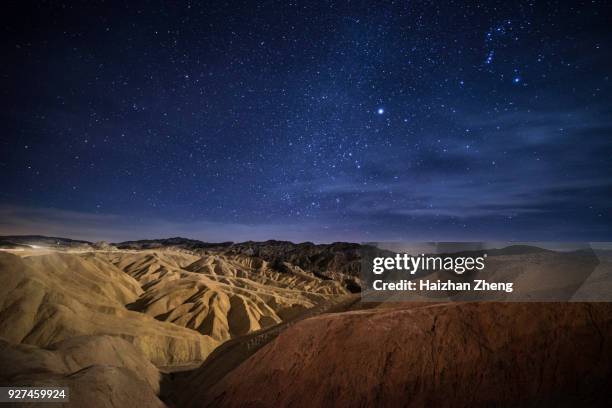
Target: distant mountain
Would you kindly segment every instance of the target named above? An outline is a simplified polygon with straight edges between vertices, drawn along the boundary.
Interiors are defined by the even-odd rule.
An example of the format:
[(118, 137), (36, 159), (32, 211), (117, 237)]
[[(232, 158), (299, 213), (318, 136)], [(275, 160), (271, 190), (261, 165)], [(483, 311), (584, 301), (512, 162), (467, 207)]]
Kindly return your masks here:
[(270, 240), (263, 242), (257, 242), (249, 241), (233, 245), (227, 249), (227, 253), (235, 253), (259, 257), (269, 262), (276, 263), (288, 262), (306, 270), (310, 271), (323, 278), (339, 280), (350, 276), (354, 277), (359, 275), (362, 244), (338, 242), (330, 244), (317, 244), (306, 242), (297, 244), (287, 241)]
[(171, 238), (127, 241), (118, 243), (111, 244), (120, 249), (152, 249), (166, 247), (178, 247), (191, 250), (198, 249), (214, 248), (218, 247), (222, 248), (234, 244), (231, 242), (213, 243), (209, 243), (198, 240), (191, 239), (180, 237), (173, 237)]
[(47, 247), (57, 247), (55, 248), (64, 247), (72, 248), (81, 247), (93, 247), (93, 245), (90, 241), (76, 240), (59, 237), (51, 237), (36, 235), (21, 235), (17, 236), (0, 236), (0, 247), (8, 248), (13, 247), (30, 247), (34, 246)]
[(489, 256), (509, 256), (533, 254), (557, 253), (557, 251), (551, 250), (529, 245), (511, 245), (503, 248), (475, 249), (468, 249), (460, 251), (448, 251), (427, 253), (427, 255), (432, 255), (442, 257), (476, 257), (485, 255)]
[(539, 253), (551, 253), (555, 252), (555, 251), (529, 245), (511, 245), (506, 247), (498, 249), (492, 249), (484, 251), (490, 256), (511, 255), (519, 255)]

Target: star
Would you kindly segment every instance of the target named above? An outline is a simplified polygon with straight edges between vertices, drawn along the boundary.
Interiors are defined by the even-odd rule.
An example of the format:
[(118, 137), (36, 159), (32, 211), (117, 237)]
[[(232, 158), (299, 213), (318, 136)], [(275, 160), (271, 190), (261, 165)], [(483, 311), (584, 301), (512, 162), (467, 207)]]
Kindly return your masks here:
[[(80, 21), (91, 12), (85, 7), (44, 6), (64, 18), (41, 21), (34, 34), (27, 25), (30, 11), (6, 23), (12, 46), (5, 57), (15, 63), (15, 69), (2, 70), (0, 81), (5, 99), (17, 101), (20, 113), (10, 112), (2, 145), (20, 147), (0, 150), (0, 167), (9, 180), (3, 185), (0, 206), (39, 204), (67, 211), (96, 210), (101, 196), (109, 198), (97, 212), (130, 219), (146, 215), (158, 226), (158, 220), (174, 220), (178, 226), (195, 220), (220, 226), (219, 230), (235, 231), (235, 225), (261, 224), (262, 228), (245, 228), (243, 235), (217, 237), (235, 240), (261, 237), (327, 241), (357, 239), (371, 228), (372, 238), (386, 239), (411, 232), (454, 237), (463, 219), (481, 223), (483, 233), (539, 238), (552, 237), (556, 220), (563, 222), (569, 237), (612, 240), (611, 217), (593, 221), (612, 198), (605, 186), (590, 192), (593, 178), (608, 174), (610, 142), (604, 135), (612, 119), (609, 100), (611, 60), (605, 52), (612, 44), (612, 35), (598, 29), (607, 22), (605, 4), (555, 5), (553, 14), (546, 6), (520, 11), (460, 0), (452, 9), (437, 6), (433, 13), (415, 13), (410, 2), (393, 2), (373, 8), (362, 5), (311, 6), (306, 13), (295, 13), (293, 2), (247, 2), (229, 15), (222, 5), (192, 6), (189, 16), (167, 14), (167, 28), (156, 10), (126, 15), (124, 9), (108, 9), (108, 16), (72, 38), (70, 21)], [(513, 230), (501, 229), (491, 214), (506, 214), (516, 209), (521, 220)], [(40, 75), (36, 101), (19, 83), (20, 76)], [(432, 219), (419, 200), (434, 200), (444, 207), (443, 215)], [(458, 206), (455, 197), (487, 196), (486, 205), (473, 200)], [(528, 199), (500, 186), (519, 182)], [(578, 33), (567, 50), (568, 33), (557, 28), (569, 25)], [(469, 24), (451, 17), (459, 8), (470, 16)], [(248, 201), (235, 185), (239, 177), (253, 199)], [(586, 197), (595, 201), (592, 213), (580, 212)], [(45, 40), (45, 47), (26, 45), (31, 36)], [(98, 63), (92, 64), (88, 48), (95, 48)], [(53, 69), (40, 72), (40, 63), (52, 62)], [(550, 191), (560, 191), (559, 200), (550, 200)], [(435, 28), (443, 21), (449, 25), (443, 31)], [(114, 47), (99, 47), (102, 41)]]

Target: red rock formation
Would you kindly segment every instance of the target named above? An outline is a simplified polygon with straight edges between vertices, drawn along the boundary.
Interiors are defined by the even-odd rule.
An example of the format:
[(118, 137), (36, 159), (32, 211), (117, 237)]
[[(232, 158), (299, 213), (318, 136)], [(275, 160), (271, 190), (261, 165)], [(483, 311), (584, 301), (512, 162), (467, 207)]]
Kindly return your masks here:
[(325, 315), (303, 321), (288, 329), (208, 390), (197, 389), (197, 384), (192, 384), (196, 394), (191, 401), (197, 406), (359, 406), (454, 406), (548, 404), (558, 401), (567, 403), (598, 404), (608, 395), (604, 392), (610, 385), (612, 372), (610, 338), (612, 331), (612, 304), (539, 304), (453, 303), (410, 308), (376, 309)]

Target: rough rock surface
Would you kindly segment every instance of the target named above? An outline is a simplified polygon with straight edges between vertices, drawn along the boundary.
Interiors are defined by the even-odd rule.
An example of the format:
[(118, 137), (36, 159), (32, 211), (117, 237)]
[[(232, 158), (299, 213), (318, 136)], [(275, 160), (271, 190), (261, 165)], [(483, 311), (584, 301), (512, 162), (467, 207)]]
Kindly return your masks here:
[(191, 399), (192, 406), (450, 406), (515, 405), (554, 402), (600, 404), (607, 396), (612, 376), (612, 362), (610, 338), (612, 331), (612, 307), (607, 304), (545, 304), (451, 303), (405, 309), (401, 306), (325, 315), (305, 320), (291, 327), (208, 390), (193, 388), (196, 392)]
[(36, 387), (68, 387), (70, 390), (69, 403), (26, 403), (10, 404), (7, 406), (22, 407), (26, 406), (63, 407), (90, 407), (94, 408), (157, 407), (161, 408), (166, 406), (157, 396), (147, 383), (136, 373), (124, 367), (93, 365), (69, 375), (60, 375), (52, 373), (40, 373), (15, 377), (11, 384), (25, 384)]
[(23, 344), (12, 344), (0, 339), (0, 383), (4, 385), (17, 384), (24, 386), (66, 386), (70, 388), (70, 405), (77, 407), (91, 407), (164, 406), (157, 397), (160, 387), (160, 373), (135, 346), (118, 337), (106, 336), (83, 336), (73, 338), (56, 344), (47, 350), (35, 346)]
[(246, 242), (233, 245), (226, 249), (226, 253), (238, 253), (257, 256), (271, 262), (288, 262), (306, 270), (312, 271), (319, 276), (341, 281), (358, 277), (360, 268), (362, 246), (358, 244), (340, 242), (329, 244), (316, 244), (308, 242), (296, 244), (286, 241), (278, 241), (273, 240), (262, 242)]
[(72, 338), (58, 343), (46, 349), (26, 344), (12, 344), (0, 339), (0, 356), (1, 378), (5, 381), (14, 377), (38, 373), (71, 374), (93, 365), (103, 365), (126, 368), (138, 374), (155, 392), (159, 392), (160, 373), (157, 369), (134, 345), (119, 337), (103, 335), (99, 336), (84, 336)]

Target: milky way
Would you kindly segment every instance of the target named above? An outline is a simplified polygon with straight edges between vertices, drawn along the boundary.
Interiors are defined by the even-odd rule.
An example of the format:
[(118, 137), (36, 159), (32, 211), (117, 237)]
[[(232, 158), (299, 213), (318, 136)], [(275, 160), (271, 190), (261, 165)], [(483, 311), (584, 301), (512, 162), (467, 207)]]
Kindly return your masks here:
[(208, 4), (157, 2), (122, 5), (73, 6), (53, 3), (7, 12), (3, 23), (2, 102), (0, 225), (1, 233), (44, 233), (94, 239), (148, 238), (178, 234), (209, 240), (280, 239), (326, 241), (340, 240), (361, 241), (412, 239), (453, 240), (515, 239), (520, 240), (609, 240), (612, 236), (612, 116), (610, 76), (612, 69), (611, 8), (603, 2), (532, 2), (246, 2)]

